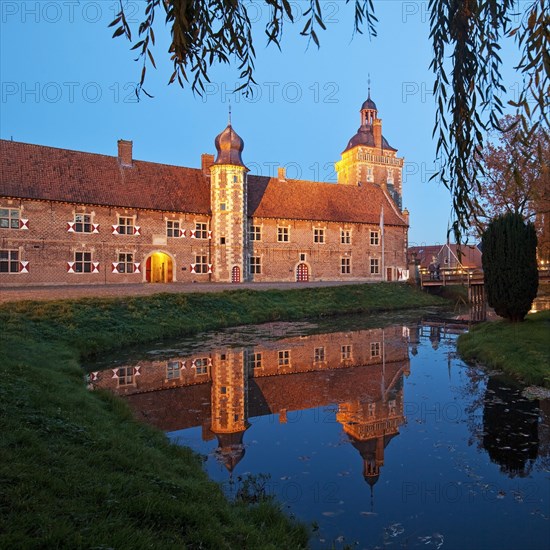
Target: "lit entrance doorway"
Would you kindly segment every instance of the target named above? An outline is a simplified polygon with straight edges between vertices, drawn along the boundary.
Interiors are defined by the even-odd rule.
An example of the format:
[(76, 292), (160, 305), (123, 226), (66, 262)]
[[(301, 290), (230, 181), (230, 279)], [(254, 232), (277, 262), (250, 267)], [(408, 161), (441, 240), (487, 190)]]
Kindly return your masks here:
[(302, 263), (297, 266), (296, 273), (296, 281), (299, 282), (308, 282), (309, 280), (309, 270), (307, 264)]
[(148, 257), (146, 261), (146, 281), (152, 283), (165, 283), (173, 281), (173, 263), (170, 256), (161, 252), (155, 252)]
[(240, 283), (241, 281), (241, 272), (239, 267), (238, 266), (234, 266), (232, 269), (232, 275), (231, 279), (232, 283)]

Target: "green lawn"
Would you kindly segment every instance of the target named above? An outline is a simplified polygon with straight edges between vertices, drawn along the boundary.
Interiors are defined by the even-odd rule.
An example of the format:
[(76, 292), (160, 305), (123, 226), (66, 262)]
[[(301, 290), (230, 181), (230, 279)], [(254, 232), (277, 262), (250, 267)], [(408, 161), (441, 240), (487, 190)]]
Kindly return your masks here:
[(133, 298), (7, 303), (0, 306), (0, 528), (0, 548), (251, 548), (299, 548), (307, 545), (308, 530), (285, 515), (273, 504), (228, 503), (218, 485), (208, 480), (199, 458), (187, 449), (170, 445), (163, 433), (134, 421), (124, 401), (103, 391), (87, 391), (80, 362), (97, 353), (155, 340), (248, 323), (315, 318), (341, 313), (374, 312), (438, 305), (445, 302), (405, 285), (389, 284), (366, 285), (285, 291), (235, 291), (216, 294), (161, 295)]
[(477, 361), (488, 367), (500, 369), (526, 383), (544, 386), (550, 389), (550, 310), (528, 315), (525, 321), (520, 323), (513, 323), (503, 320), (481, 324), (475, 327), (467, 333), (460, 336), (458, 340), (458, 351), (463, 358), (468, 361)]

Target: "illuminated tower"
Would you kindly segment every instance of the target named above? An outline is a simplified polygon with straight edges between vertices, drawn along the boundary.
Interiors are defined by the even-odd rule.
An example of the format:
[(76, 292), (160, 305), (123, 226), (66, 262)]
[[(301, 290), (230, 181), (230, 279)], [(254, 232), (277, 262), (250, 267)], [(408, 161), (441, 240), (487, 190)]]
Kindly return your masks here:
[(230, 120), (228, 126), (215, 138), (215, 145), (217, 152), (217, 157), (210, 169), (211, 177), (211, 199), (213, 242), (213, 272), (215, 281), (240, 282), (246, 278), (247, 238), (247, 174), (248, 170), (242, 161), (241, 154), (244, 147), (244, 142), (233, 129)]
[(211, 398), (212, 408), (211, 432), (217, 436), (219, 446), (217, 450), (218, 456), (230, 473), (245, 454), (243, 439), (244, 433), (249, 426), (246, 416), (246, 386), (247, 380), (245, 374), (244, 351), (228, 350), (213, 355)]
[(402, 171), (404, 159), (397, 157), (397, 149), (393, 148), (382, 134), (382, 121), (379, 117), (376, 105), (370, 96), (370, 88), (369, 86), (368, 98), (362, 105), (360, 111), (360, 118), (361, 124), (356, 134), (350, 139), (346, 148), (342, 154), (342, 160), (335, 163), (338, 184), (359, 185), (366, 182), (374, 183), (386, 189), (398, 208), (401, 209), (402, 199)]

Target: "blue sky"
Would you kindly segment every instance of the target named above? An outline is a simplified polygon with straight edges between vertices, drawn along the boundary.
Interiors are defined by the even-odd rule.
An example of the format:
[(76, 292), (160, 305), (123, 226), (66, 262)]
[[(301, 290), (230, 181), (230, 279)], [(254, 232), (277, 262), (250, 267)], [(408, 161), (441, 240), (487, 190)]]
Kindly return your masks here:
[[(213, 139), (227, 124), (228, 106), (231, 101), (233, 126), (245, 141), (243, 158), (254, 174), (275, 175), (278, 166), (286, 166), (288, 177), (329, 181), (335, 178), (333, 166), (359, 125), (359, 109), (367, 94), (368, 73), (371, 77), (371, 93), (383, 122), (383, 134), (405, 159), (403, 204), (411, 211), (409, 240), (412, 245), (444, 243), (451, 210), (449, 192), (441, 185), (429, 179), (434, 169), (435, 145), (431, 137), (435, 110), (431, 89), (428, 1), (378, 1), (374, 4), (379, 21), (377, 38), (352, 34), (353, 8), (341, 0), (320, 1), (325, 9), (327, 30), (320, 33), (320, 50), (299, 35), (307, 7), (304, 1), (293, 1), (298, 25), (285, 25), (282, 52), (272, 46), (266, 48), (262, 25), (267, 18), (262, 2), (250, 2), (250, 15), (257, 21), (256, 66), (257, 94), (252, 100), (232, 94), (238, 75), (237, 66), (216, 68), (211, 74), (211, 84), (202, 98), (176, 85), (166, 86), (172, 69), (167, 53), (169, 32), (164, 32), (163, 17), (157, 19), (155, 55), (158, 69), (149, 68), (145, 87), (155, 98), (136, 101), (132, 90), (141, 70), (124, 38), (111, 39), (112, 29), (107, 28), (119, 3), (114, 0), (93, 1), (83, 0), (1, 0), (0, 68), (1, 94), (0, 111), (0, 138), (116, 156), (117, 139), (134, 140), (134, 158), (198, 168), (201, 153), (215, 153)], [(506, 52), (506, 85), (512, 97), (517, 90), (517, 78), (511, 69), (511, 52)], [(140, 1), (128, 1), (128, 15), (136, 20), (144, 4)]]

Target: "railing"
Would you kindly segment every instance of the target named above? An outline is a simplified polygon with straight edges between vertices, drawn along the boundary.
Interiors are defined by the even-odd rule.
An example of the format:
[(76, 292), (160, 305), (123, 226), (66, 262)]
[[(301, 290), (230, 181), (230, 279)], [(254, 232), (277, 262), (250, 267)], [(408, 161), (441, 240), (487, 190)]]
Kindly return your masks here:
[(470, 269), (461, 268), (457, 269), (442, 269), (438, 272), (430, 272), (426, 269), (420, 269), (421, 282), (421, 286), (437, 286), (460, 285), (464, 285), (468, 286), (473, 285), (483, 285), (483, 271), (479, 269)]

